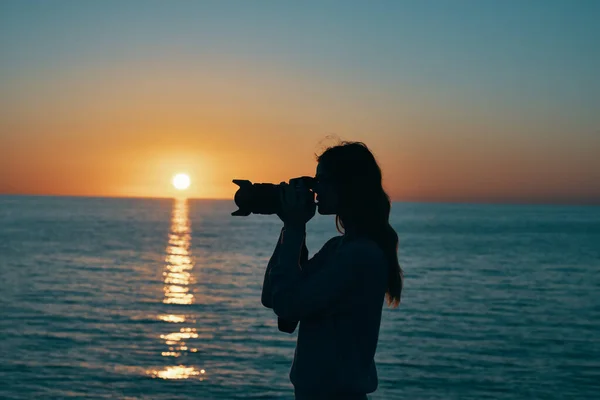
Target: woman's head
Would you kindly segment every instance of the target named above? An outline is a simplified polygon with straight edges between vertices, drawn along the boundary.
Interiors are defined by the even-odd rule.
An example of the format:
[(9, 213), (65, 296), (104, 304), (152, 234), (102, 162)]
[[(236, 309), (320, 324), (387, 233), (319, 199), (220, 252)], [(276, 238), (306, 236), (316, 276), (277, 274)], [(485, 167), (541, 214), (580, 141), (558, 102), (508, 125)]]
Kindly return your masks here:
[(319, 203), (318, 210), (321, 215), (337, 215), (339, 221), (343, 226), (359, 229), (363, 231), (369, 229), (370, 225), (374, 225), (387, 223), (390, 205), (389, 198), (382, 187), (382, 173), (374, 156), (365, 144), (360, 142), (343, 142), (339, 145), (330, 147), (317, 157), (318, 163), (315, 177), (317, 181), (315, 189)]
[(390, 199), (383, 187), (381, 170), (373, 154), (364, 143), (344, 141), (340, 144), (326, 149), (323, 153), (317, 156), (316, 184), (315, 189), (318, 201), (318, 212), (323, 215), (336, 215), (336, 227), (341, 232), (340, 226), (346, 232), (351, 232), (365, 235), (377, 242), (384, 252), (389, 262), (388, 279), (388, 304), (399, 305), (403, 280), (402, 271), (398, 262), (397, 252), (398, 248), (398, 236), (389, 223), (389, 216), (391, 208)]

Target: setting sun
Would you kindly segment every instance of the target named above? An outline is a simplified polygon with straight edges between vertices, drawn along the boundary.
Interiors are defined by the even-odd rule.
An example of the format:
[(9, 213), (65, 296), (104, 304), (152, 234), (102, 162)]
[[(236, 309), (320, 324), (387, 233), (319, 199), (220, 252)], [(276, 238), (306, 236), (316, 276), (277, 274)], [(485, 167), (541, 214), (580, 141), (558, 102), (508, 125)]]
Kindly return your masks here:
[(183, 190), (187, 189), (190, 185), (191, 181), (189, 176), (185, 174), (178, 174), (173, 177), (173, 178), (172, 182), (174, 187), (179, 190)]

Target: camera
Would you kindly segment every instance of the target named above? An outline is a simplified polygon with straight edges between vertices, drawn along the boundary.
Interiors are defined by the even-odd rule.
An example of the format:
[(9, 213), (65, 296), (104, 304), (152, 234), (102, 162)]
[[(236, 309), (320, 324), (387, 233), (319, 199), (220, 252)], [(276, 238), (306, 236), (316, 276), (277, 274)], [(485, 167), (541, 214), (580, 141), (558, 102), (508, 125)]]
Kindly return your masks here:
[[(261, 214), (266, 215), (277, 214), (281, 209), (280, 193), (281, 187), (279, 184), (265, 183), (252, 183), (248, 180), (234, 179), (232, 182), (240, 187), (234, 195), (234, 203), (238, 206), (238, 210), (232, 212), (231, 216), (247, 216), (251, 214)], [(306, 176), (291, 179), (289, 182), (301, 180), (307, 188), (306, 196), (309, 202), (314, 202), (314, 196), (313, 192), (315, 185), (315, 178)]]

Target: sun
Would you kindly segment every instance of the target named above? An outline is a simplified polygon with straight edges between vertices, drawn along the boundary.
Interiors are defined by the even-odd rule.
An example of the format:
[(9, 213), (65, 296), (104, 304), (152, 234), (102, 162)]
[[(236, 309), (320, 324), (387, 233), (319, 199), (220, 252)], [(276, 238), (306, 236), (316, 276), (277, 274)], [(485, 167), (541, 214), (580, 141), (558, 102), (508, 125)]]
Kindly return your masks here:
[(187, 189), (190, 185), (191, 181), (189, 176), (181, 173), (174, 176), (172, 182), (173, 186), (178, 190), (183, 190)]

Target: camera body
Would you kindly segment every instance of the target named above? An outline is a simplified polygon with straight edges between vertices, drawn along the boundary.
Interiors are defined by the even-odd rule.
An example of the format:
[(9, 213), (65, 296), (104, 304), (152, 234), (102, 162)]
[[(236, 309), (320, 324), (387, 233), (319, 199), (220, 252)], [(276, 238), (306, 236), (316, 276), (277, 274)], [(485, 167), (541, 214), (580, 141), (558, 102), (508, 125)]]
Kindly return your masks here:
[[(266, 215), (277, 214), (281, 209), (281, 203), (280, 199), (281, 187), (279, 184), (265, 183), (252, 183), (248, 180), (244, 180), (234, 179), (232, 182), (240, 187), (234, 195), (234, 201), (239, 209), (231, 213), (232, 216), (247, 216), (251, 214), (261, 214)], [(291, 179), (290, 181), (302, 180), (308, 189), (306, 195), (310, 202), (314, 202), (314, 197), (313, 190), (315, 186), (315, 178), (306, 176)]]

